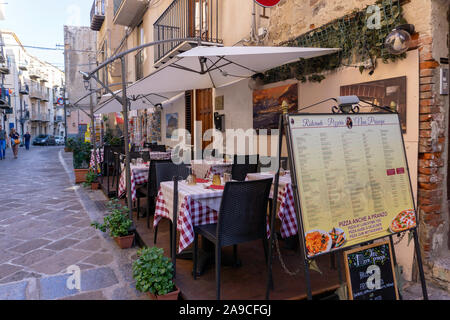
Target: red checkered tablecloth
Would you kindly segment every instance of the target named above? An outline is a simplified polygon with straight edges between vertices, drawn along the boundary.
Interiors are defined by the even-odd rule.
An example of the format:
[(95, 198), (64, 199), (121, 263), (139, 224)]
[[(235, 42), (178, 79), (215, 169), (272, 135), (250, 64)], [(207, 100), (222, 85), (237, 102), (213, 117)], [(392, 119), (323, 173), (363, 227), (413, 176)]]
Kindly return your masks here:
[[(148, 175), (149, 167), (145, 165), (130, 165), (131, 171), (131, 187), (132, 201), (136, 201), (136, 185), (143, 184), (148, 182)], [(125, 196), (126, 192), (126, 171), (123, 166), (119, 184), (119, 198)]]
[[(277, 215), (281, 222), (281, 226), (280, 231), (283, 238), (285, 238), (297, 235), (298, 231), (297, 221), (295, 207), (294, 196), (292, 187), (292, 183), (290, 175), (286, 175), (284, 176), (280, 176), (279, 184), (278, 197), (278, 201), (280, 204), (279, 210)], [(274, 174), (258, 173), (247, 174), (247, 180), (266, 179), (271, 176), (274, 177)], [(273, 199), (273, 188), (272, 186), (271, 197)]]
[[(194, 227), (197, 226), (217, 223), (218, 214), (223, 193), (223, 190), (215, 190), (205, 189), (203, 184), (198, 184), (195, 186), (190, 186), (183, 182), (179, 182), (179, 189), (177, 229), (180, 233), (179, 246), (179, 252), (181, 252), (189, 246), (194, 240)], [(155, 228), (162, 218), (173, 220), (173, 182), (162, 182), (157, 198), (154, 223)], [(267, 234), (269, 238), (270, 232), (269, 223), (267, 226)]]

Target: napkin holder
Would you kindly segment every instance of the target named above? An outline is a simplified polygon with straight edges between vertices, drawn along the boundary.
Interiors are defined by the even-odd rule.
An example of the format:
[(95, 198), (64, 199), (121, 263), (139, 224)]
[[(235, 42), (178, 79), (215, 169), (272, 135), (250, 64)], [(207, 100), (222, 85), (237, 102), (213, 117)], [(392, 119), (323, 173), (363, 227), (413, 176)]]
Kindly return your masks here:
[(193, 186), (197, 184), (196, 180), (198, 179), (196, 178), (195, 174), (190, 174), (187, 179), (187, 181), (188, 185)]

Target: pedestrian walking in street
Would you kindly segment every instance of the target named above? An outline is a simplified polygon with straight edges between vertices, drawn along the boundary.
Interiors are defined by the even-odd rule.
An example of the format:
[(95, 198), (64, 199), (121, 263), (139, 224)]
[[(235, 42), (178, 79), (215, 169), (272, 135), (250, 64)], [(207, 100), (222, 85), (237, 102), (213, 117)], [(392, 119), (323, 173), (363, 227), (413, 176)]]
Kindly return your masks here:
[(4, 131), (1, 124), (0, 126), (0, 160), (1, 160), (5, 159), (6, 153), (6, 146), (7, 134), (5, 130)]
[(14, 156), (14, 160), (18, 158), (18, 154), (20, 142), (20, 135), (16, 132), (17, 131), (13, 128), (10, 133), (11, 145), (13, 152)]
[(25, 144), (26, 150), (30, 150), (30, 144), (31, 136), (29, 132), (27, 131), (25, 135), (24, 134)]

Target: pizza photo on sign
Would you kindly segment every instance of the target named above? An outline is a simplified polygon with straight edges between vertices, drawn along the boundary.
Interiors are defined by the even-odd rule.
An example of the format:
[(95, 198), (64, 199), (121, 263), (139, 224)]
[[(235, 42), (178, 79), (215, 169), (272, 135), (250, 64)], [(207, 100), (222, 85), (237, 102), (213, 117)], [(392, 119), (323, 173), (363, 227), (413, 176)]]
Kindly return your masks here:
[(389, 229), (392, 233), (396, 233), (408, 230), (412, 228), (416, 227), (416, 218), (415, 211), (412, 209), (408, 209), (410, 210), (405, 210), (399, 213), (392, 221), (390, 225)]

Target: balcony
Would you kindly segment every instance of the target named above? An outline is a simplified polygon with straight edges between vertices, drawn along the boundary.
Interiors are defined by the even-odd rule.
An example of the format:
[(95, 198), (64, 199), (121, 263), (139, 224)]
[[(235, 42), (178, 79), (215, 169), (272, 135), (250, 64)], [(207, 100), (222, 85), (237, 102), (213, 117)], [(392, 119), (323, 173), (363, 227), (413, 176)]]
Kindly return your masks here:
[(39, 79), (41, 76), (41, 71), (36, 68), (31, 68), (29, 72), (29, 75), (30, 79), (35, 80)]
[(131, 27), (137, 24), (145, 11), (147, 5), (147, 1), (143, 0), (114, 0), (114, 21), (113, 19), (114, 24)]
[(20, 94), (25, 95), (29, 95), (29, 90), (30, 92), (29, 86), (26, 84), (20, 84), (19, 91)]
[(92, 7), (90, 17), (91, 15), (91, 30), (95, 31), (99, 31), (101, 28), (105, 19), (105, 0), (94, 0)]
[(1, 89), (0, 96), (0, 109), (7, 109), (5, 110), (11, 109), (12, 111), (11, 104), (11, 98), (9, 93), (9, 89), (5, 88), (2, 86), (0, 89)]
[(49, 120), (50, 118), (48, 114), (42, 113), (32, 112), (30, 117), (30, 121), (37, 122), (48, 122), (51, 120)]
[[(220, 45), (224, 42), (219, 38), (219, 11), (218, 0), (174, 0), (162, 15), (158, 19), (154, 24), (154, 40), (156, 41), (180, 38), (201, 38), (201, 45), (206, 46), (215, 46)], [(174, 56), (180, 53), (188, 50), (198, 45), (198, 41), (190, 42), (170, 42), (155, 46), (154, 52), (155, 62), (155, 67), (158, 67)]]
[(6, 75), (10, 73), (10, 69), (8, 65), (6, 63), (1, 65), (0, 66), (0, 74), (2, 74)]
[(42, 99), (42, 94), (40, 86), (36, 83), (32, 83), (29, 88), (29, 97), (32, 99)]

